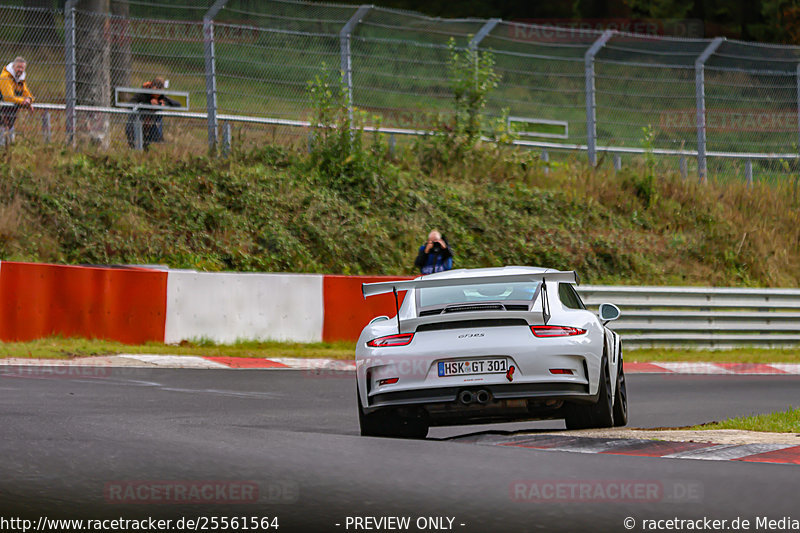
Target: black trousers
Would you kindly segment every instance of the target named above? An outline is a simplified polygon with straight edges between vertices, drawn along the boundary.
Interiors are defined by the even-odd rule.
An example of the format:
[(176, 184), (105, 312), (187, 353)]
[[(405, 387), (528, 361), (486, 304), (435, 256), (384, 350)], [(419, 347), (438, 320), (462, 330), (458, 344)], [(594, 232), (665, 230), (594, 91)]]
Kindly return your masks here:
[(19, 106), (16, 105), (12, 106), (4, 106), (0, 107), (0, 127), (4, 127), (8, 129), (12, 129), (14, 127), (16, 119)]

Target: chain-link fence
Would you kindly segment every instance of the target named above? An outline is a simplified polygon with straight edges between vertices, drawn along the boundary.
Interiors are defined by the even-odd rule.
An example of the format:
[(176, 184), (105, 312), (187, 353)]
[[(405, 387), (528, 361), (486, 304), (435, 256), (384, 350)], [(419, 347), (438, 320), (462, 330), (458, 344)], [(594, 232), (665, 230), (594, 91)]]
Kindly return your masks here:
[[(290, 0), (210, 0), (184, 5), (168, 0), (157, 2), (111, 0), (102, 13), (103, 0), (71, 0), (48, 7), (26, 7), (21, 0), (0, 4), (0, 55), (6, 62), (21, 54), (28, 60), (28, 82), (38, 101), (54, 104), (55, 109), (18, 114), (18, 135), (122, 145), (130, 143), (134, 111), (115, 106), (114, 88), (137, 88), (159, 76), (169, 80), (169, 89), (189, 93), (189, 109), (162, 117), (143, 110), (144, 139), (204, 146), (222, 141), (220, 122), (234, 124), (236, 140), (264, 141), (266, 135), (285, 134), (311, 117), (308, 82), (324, 71), (342, 75), (354, 106), (380, 118), (383, 127), (425, 130), (437, 114), (452, 113), (448, 43), (493, 54), (500, 85), (489, 97), (486, 115), (497, 119), (506, 113), (519, 144), (546, 150), (580, 150), (594, 162), (650, 151), (686, 173), (764, 178), (796, 170), (799, 134), (800, 48), (714, 39), (686, 39), (478, 19), (441, 19), (380, 7), (297, 2)], [(301, 127), (293, 129), (298, 138), (307, 135)]]

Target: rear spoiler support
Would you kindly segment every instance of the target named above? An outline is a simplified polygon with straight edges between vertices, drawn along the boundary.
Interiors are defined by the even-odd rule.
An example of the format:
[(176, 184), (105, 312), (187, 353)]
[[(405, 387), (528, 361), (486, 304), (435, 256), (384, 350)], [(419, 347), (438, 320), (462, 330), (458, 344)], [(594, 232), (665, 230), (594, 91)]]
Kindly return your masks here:
[(396, 316), (398, 331), (398, 335), (401, 334), (401, 328), (399, 314), (399, 307), (398, 296), (396, 287), (393, 287), (393, 291), (394, 299), (396, 310)]
[(542, 300), (542, 312), (544, 325), (547, 325), (551, 315), (550, 313), (549, 298), (545, 278), (542, 278), (541, 288)]

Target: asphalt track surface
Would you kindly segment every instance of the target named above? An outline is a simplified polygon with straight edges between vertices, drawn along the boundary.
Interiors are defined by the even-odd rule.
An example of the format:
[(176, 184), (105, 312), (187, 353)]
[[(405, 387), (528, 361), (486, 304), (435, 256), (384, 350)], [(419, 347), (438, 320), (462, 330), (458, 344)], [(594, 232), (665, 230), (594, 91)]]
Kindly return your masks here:
[[(561, 420), (506, 425), (434, 428), (425, 442), (358, 437), (353, 374), (298, 371), (143, 369), (103, 368), (94, 370), (0, 370), (0, 517), (165, 518), (227, 516), (278, 516), (281, 531), (392, 531), (388, 529), (356, 529), (346, 517), (410, 516), (410, 531), (440, 531), (449, 529), (416, 529), (418, 517), (452, 517), (452, 531), (630, 531), (622, 525), (626, 516), (637, 520), (631, 531), (642, 531), (642, 519), (748, 519), (754, 532), (756, 517), (800, 519), (800, 466), (586, 454), (466, 444), (451, 439), (482, 431), (563, 429)], [(628, 376), (631, 427), (679, 426), (800, 405), (800, 376), (717, 376), (637, 374)], [(256, 483), (258, 502), (185, 504), (142, 501), (123, 503), (110, 500), (109, 489), (127, 483), (188, 483), (211, 480)], [(513, 487), (521, 481), (541, 487), (548, 483), (587, 482), (597, 485), (630, 482), (659, 484), (665, 491), (638, 501), (617, 498), (516, 501)]]

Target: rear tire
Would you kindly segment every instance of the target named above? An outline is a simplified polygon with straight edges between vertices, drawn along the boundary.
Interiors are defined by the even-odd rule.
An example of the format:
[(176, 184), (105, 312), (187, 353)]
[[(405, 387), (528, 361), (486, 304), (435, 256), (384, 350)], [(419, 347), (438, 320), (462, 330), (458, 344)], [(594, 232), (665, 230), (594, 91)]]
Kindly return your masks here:
[(593, 406), (587, 405), (571, 404), (566, 406), (565, 421), (566, 428), (569, 430), (575, 430), (584, 429), (592, 427), (589, 410)]
[(623, 362), (620, 350), (619, 369), (617, 379), (613, 414), (614, 426), (623, 426), (627, 425), (628, 419), (628, 414), (627, 393), (623, 366)]
[(403, 417), (392, 411), (382, 410), (367, 414), (364, 411), (361, 401), (360, 394), (357, 393), (360, 431), (361, 436), (399, 438), (420, 439), (424, 439), (427, 435), (429, 428), (427, 421), (423, 419)]
[(575, 404), (569, 405), (566, 411), (565, 422), (567, 429), (608, 428), (614, 426), (614, 418), (613, 397), (611, 391), (610, 373), (608, 369), (608, 362), (604, 356), (601, 363), (601, 372), (598, 395), (598, 401), (594, 404)]

